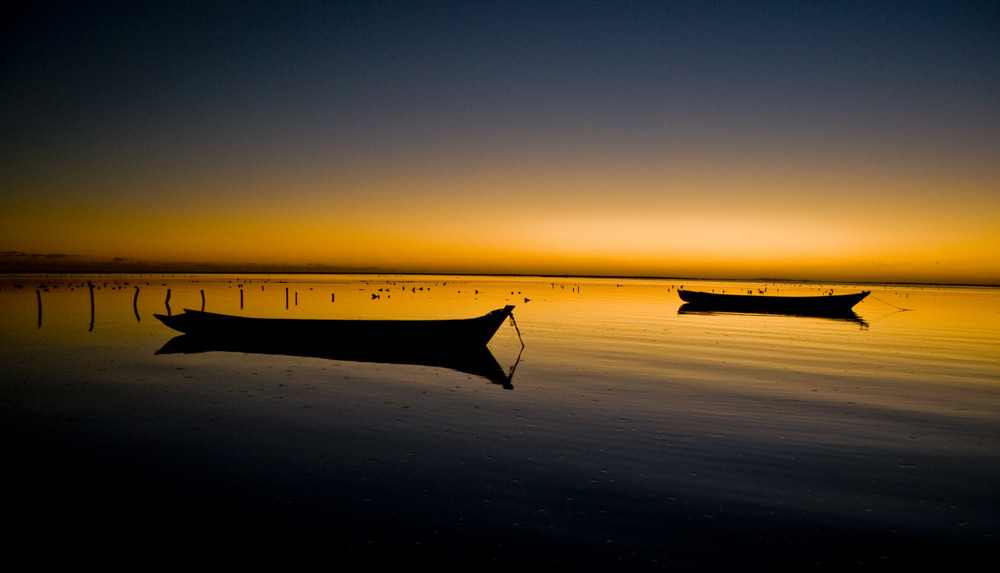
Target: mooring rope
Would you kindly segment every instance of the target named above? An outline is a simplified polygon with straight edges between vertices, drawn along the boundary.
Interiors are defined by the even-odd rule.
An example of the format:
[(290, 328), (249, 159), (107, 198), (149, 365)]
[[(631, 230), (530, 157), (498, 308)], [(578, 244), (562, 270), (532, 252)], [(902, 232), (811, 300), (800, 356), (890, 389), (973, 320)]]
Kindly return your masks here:
[(877, 297), (873, 296), (871, 298), (888, 305), (898, 309), (901, 311), (908, 311), (912, 309), (910, 309), (901, 307), (883, 300)]

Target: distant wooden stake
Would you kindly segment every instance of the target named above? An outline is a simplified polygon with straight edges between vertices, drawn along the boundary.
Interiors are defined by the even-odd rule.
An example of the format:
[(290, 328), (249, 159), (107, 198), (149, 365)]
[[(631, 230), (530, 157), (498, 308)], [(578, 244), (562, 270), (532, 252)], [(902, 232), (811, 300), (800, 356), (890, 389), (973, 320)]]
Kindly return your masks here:
[(90, 293), (91, 317), (89, 331), (92, 331), (94, 326), (95, 314), (94, 291), (94, 286), (92, 282), (88, 281), (88, 285)]
[(135, 314), (137, 321), (141, 321), (140, 315), (138, 310), (137, 303), (140, 290), (138, 286), (136, 286), (135, 291), (133, 305)]
[[(202, 288), (201, 293), (202, 305), (201, 310), (204, 311), (205, 307), (205, 294), (203, 289)], [(242, 307), (242, 289), (241, 291), (241, 309)]]
[(171, 291), (168, 287), (166, 297), (165, 304), (167, 311), (168, 316), (172, 315), (171, 314), (171, 311), (169, 303), (171, 294)]
[(38, 307), (38, 327), (40, 330), (42, 323), (42, 305), (41, 294), (40, 290), (36, 290), (37, 299)]

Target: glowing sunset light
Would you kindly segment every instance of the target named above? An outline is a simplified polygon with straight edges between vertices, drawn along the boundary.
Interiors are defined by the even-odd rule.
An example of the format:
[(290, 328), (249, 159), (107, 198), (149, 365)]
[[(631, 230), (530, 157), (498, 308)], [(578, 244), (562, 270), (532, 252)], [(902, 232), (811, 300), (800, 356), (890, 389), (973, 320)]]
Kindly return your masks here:
[(127, 261), (134, 267), (289, 268), (422, 272), (810, 278), (814, 279), (1000, 283), (1000, 114), (994, 100), (1000, 88), (1000, 19), (989, 5), (865, 6), (855, 10), (795, 5), (776, 10), (651, 4), (632, 7), (522, 4), (398, 7), (371, 13), (368, 4), (287, 8), (278, 3), (253, 9), (97, 10), (81, 6), (57, 12), (27, 10), (20, 15), (3, 67), (0, 115), (5, 135), (0, 158), (0, 271), (49, 269)]

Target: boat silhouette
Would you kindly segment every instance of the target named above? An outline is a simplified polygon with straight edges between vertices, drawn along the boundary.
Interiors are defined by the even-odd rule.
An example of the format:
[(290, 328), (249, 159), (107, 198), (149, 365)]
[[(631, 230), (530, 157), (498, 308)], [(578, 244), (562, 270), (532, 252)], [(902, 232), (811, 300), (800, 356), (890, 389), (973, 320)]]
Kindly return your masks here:
[(480, 317), (464, 319), (422, 320), (335, 320), (258, 318), (227, 315), (188, 310), (174, 316), (154, 315), (166, 325), (183, 333), (167, 342), (156, 354), (182, 353), (186, 354), (216, 351), (308, 357), (345, 361), (417, 365), (446, 368), (481, 377), (510, 390), (515, 363), (506, 373), (486, 345), (514, 307), (509, 305)]
[(186, 334), (196, 334), (208, 338), (214, 337), (259, 339), (263, 338), (290, 339), (303, 342), (318, 341), (340, 347), (349, 346), (365, 347), (405, 340), (409, 345), (430, 348), (444, 348), (485, 346), (515, 307), (510, 305), (476, 318), (428, 320), (370, 320), (261, 318), (221, 314), (185, 309), (183, 313), (176, 315), (153, 315), (169, 327)]
[(803, 296), (780, 296), (768, 295), (708, 293), (680, 289), (677, 294), (686, 303), (679, 308), (679, 314), (704, 314), (727, 313), (754, 314), (772, 314), (844, 320), (858, 323), (863, 326), (867, 324), (851, 309), (869, 295), (870, 291), (839, 295)]
[(840, 295), (804, 296), (784, 296), (741, 294), (719, 294), (685, 290), (681, 289), (677, 292), (682, 300), (702, 310), (739, 312), (788, 314), (813, 316), (848, 312), (858, 303), (869, 295), (870, 291)]

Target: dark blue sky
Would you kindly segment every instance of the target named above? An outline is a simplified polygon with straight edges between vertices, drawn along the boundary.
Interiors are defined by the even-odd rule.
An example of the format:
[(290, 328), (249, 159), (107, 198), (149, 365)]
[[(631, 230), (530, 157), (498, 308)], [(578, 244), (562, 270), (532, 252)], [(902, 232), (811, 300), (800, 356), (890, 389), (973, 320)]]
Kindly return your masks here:
[(536, 2), (506, 3), (458, 2), (400, 3), (280, 2), (164, 3), (163, 7), (111, 2), (35, 10), (15, 24), (14, 39), (5, 51), (3, 113), (5, 132), (29, 139), (45, 137), (38, 147), (66, 141), (89, 148), (93, 134), (121, 138), (162, 136), (166, 143), (184, 144), (194, 131), (222, 146), (235, 137), (259, 138), (264, 151), (280, 152), (282, 137), (323, 146), (354, 137), (369, 145), (410, 145), (408, 138), (470, 139), (517, 136), (542, 143), (569, 135), (635, 138), (694, 137), (740, 129), (862, 136), (874, 125), (890, 136), (960, 137), (986, 144), (995, 143), (1000, 87), (1000, 31), (997, 3), (745, 2)]

